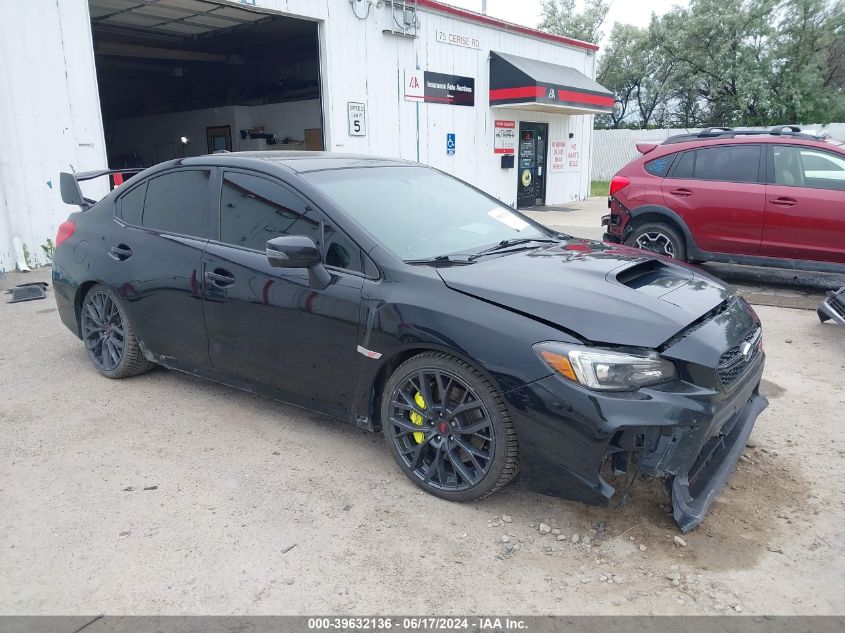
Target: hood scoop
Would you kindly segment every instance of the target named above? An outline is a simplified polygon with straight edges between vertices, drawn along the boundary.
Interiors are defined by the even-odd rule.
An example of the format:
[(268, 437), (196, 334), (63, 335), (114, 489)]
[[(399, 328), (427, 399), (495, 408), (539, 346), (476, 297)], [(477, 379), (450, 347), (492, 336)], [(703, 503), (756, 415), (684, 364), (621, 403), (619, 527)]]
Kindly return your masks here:
[(629, 288), (646, 292), (654, 296), (660, 297), (692, 281), (695, 277), (694, 272), (655, 259), (643, 261), (608, 275), (608, 280), (614, 280), (618, 283)]

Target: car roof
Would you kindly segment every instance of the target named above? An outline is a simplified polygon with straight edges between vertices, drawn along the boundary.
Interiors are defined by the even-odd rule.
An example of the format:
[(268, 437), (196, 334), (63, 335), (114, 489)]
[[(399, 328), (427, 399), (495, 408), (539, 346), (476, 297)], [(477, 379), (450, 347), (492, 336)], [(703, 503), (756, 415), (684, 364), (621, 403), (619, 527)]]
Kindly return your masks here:
[[(796, 145), (831, 150), (840, 154), (845, 153), (845, 149), (840, 145), (827, 139), (822, 139), (808, 135), (769, 135), (763, 133), (752, 135), (728, 136), (697, 137), (660, 143), (656, 141), (654, 149), (642, 154), (634, 160), (647, 162), (655, 158), (687, 150), (728, 145), (751, 144), (763, 144)], [(643, 140), (642, 145), (649, 144)]]
[(201, 159), (207, 164), (208, 160), (219, 165), (243, 165), (244, 161), (262, 161), (282, 165), (295, 172), (300, 173), (338, 169), (418, 165), (418, 163), (401, 159), (356, 154), (319, 151), (295, 151), (271, 150), (269, 151), (253, 151), (217, 153), (196, 158)]

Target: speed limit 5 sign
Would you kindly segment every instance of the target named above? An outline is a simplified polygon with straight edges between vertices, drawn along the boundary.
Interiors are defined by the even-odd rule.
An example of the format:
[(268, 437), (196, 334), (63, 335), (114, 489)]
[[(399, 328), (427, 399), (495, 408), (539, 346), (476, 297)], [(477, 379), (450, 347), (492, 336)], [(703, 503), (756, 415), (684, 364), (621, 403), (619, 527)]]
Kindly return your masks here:
[(348, 102), (348, 132), (350, 136), (366, 136), (366, 127), (365, 106), (363, 103), (353, 102)]

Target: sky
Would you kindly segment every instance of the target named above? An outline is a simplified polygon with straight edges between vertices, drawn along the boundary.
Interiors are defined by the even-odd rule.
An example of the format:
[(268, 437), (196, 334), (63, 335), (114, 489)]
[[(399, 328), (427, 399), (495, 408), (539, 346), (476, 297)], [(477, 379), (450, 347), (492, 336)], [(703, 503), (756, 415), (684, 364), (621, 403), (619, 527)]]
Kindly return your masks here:
[[(661, 15), (676, 5), (687, 6), (687, 0), (612, 0), (609, 13), (602, 29), (606, 38), (615, 22), (627, 23), (642, 27), (648, 26), (652, 12)], [(530, 27), (536, 28), (541, 19), (540, 0), (487, 0), (487, 11), (490, 16)], [(481, 12), (482, 0), (443, 0), (444, 2), (470, 10)]]

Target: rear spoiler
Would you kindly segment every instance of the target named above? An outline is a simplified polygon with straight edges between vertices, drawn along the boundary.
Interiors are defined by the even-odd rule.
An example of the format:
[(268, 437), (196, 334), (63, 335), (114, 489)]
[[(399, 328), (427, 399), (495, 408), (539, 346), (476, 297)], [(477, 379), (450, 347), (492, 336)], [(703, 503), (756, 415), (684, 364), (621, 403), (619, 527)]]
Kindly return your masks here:
[(123, 183), (125, 178), (140, 172), (147, 168), (125, 168), (113, 170), (101, 170), (71, 173), (64, 172), (60, 173), (60, 189), (63, 202), (70, 205), (76, 205), (85, 210), (97, 202), (83, 196), (79, 183), (85, 181), (108, 175), (110, 176), (110, 189), (113, 189)]
[(650, 152), (655, 149), (659, 145), (656, 143), (643, 142), (635, 144), (637, 149), (641, 154), (646, 154)]

